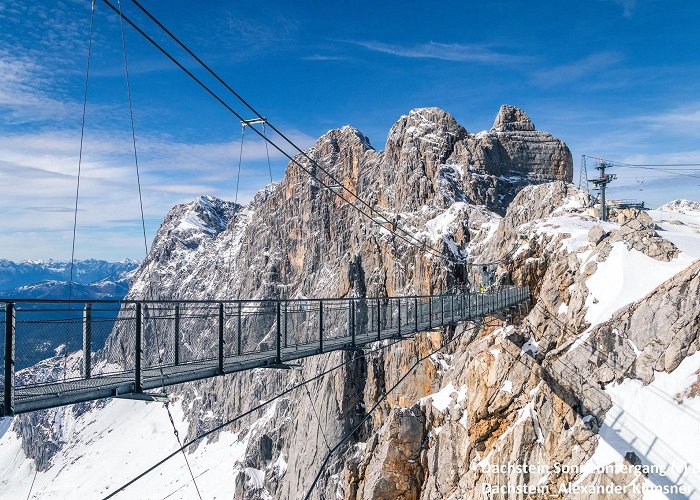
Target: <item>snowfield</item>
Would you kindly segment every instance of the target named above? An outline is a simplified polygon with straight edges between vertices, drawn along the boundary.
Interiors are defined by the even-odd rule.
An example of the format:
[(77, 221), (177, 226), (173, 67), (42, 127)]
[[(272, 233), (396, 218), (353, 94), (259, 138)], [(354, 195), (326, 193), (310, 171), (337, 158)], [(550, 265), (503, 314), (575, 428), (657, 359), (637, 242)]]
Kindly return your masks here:
[[(55, 425), (62, 430), (62, 437), (68, 444), (64, 451), (55, 457), (49, 470), (36, 473), (34, 461), (26, 457), (15, 432), (9, 429), (0, 439), (0, 498), (27, 498), (32, 481), (31, 498), (41, 499), (74, 498), (103, 498), (125, 483), (164, 458), (179, 447), (165, 409), (162, 403), (114, 399), (105, 406), (76, 418), (68, 411), (60, 411)], [(231, 498), (237, 474), (244, 473), (249, 480), (258, 481), (262, 471), (244, 469), (241, 465), (251, 432), (257, 423), (274, 414), (273, 403), (258, 421), (241, 433), (222, 432), (214, 443), (203, 439), (195, 450), (188, 453), (188, 459), (203, 498)], [(182, 454), (178, 454), (119, 494), (115, 498), (150, 499), (156, 496), (171, 499), (189, 499), (198, 497)], [(177, 403), (170, 405), (180, 437), (185, 436), (187, 427), (182, 407)], [(273, 465), (282, 471), (287, 465), (280, 462)], [(0, 431), (8, 425), (9, 418), (0, 423)]]
[(662, 485), (684, 485), (689, 491), (687, 498), (700, 499), (700, 447), (698, 443), (698, 430), (700, 426), (700, 398), (684, 396), (691, 385), (697, 384), (700, 367), (700, 351), (687, 358), (671, 373), (656, 373), (654, 381), (646, 386), (636, 380), (629, 379), (605, 389), (613, 400), (613, 407), (608, 412), (599, 433), (600, 439), (594, 455), (581, 469), (581, 480), (596, 469), (611, 464), (624, 464), (624, 454), (632, 450), (646, 466), (652, 464), (661, 471), (650, 475), (645, 481), (645, 498), (668, 498), (654, 488)]

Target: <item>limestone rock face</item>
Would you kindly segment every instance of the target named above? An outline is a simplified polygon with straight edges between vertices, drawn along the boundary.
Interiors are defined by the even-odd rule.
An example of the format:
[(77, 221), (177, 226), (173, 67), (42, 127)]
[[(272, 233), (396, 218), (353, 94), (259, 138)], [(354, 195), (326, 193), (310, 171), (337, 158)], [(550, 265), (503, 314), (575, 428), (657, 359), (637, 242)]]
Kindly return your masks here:
[[(700, 346), (700, 318), (695, 300), (687, 298), (700, 296), (700, 260), (673, 277), (642, 299), (617, 312), (611, 319), (595, 327), (585, 344), (569, 350), (561, 357), (562, 361), (582, 368), (582, 376), (597, 380), (604, 384), (620, 380), (624, 377), (637, 377), (647, 384), (653, 380), (655, 372), (672, 372), (683, 359), (697, 351)], [(604, 362), (614, 356), (615, 363)]]
[(527, 114), (521, 109), (511, 105), (505, 104), (500, 107), (500, 108), (491, 130), (498, 132), (515, 131), (534, 131), (535, 127)]

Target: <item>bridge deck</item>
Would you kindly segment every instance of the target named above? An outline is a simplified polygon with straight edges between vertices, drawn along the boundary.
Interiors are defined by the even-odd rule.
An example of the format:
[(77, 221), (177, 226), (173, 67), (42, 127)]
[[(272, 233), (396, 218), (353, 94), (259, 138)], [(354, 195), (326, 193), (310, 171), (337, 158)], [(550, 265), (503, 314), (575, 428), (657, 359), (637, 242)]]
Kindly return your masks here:
[[(491, 293), (429, 297), (403, 297), (372, 299), (321, 299), (301, 301), (264, 301), (197, 302), (197, 308), (216, 306), (210, 315), (176, 317), (174, 342), (165, 348), (158, 346), (161, 363), (146, 339), (150, 318), (153, 323), (173, 321), (171, 316), (146, 317), (141, 309), (150, 302), (119, 302), (119, 315), (130, 307), (139, 312), (137, 316), (126, 315), (125, 322), (134, 323), (135, 354), (130, 359), (129, 370), (114, 369), (113, 364), (90, 366), (104, 354), (90, 351), (90, 334), (98, 323), (92, 315), (83, 313), (101, 302), (82, 303), (81, 317), (65, 320), (67, 310), (49, 309), (36, 309), (37, 302), (32, 302), (32, 310), (23, 302), (6, 301), (4, 322), (5, 330), (5, 375), (2, 383), (4, 398), (0, 408), (0, 414), (16, 414), (70, 404), (118, 396), (142, 398), (143, 392), (167, 386), (256, 368), (271, 367), (284, 367), (286, 363), (327, 352), (359, 348), (377, 341), (410, 337), (418, 332), (431, 330), (478, 318), (515, 305), (529, 298), (529, 289), (508, 287)], [(34, 325), (37, 321), (16, 319), (29, 311), (46, 316), (61, 316), (64, 321), (54, 320), (68, 328), (72, 325), (82, 330), (83, 350), (70, 353), (70, 360), (78, 362), (78, 371), (67, 369), (64, 355), (49, 358), (32, 367), (14, 372), (14, 347), (21, 348), (22, 343), (15, 345), (24, 325)], [(196, 328), (212, 316), (219, 319), (213, 333), (214, 348), (186, 360), (177, 352), (189, 345), (182, 340), (185, 321), (198, 321)], [(246, 327), (251, 327), (266, 314), (274, 318), (262, 340), (248, 341), (247, 346), (253, 345), (253, 352), (240, 348)], [(319, 333), (315, 337), (291, 335), (288, 329), (301, 326), (301, 314), (304, 325), (313, 323), (313, 328)], [(104, 322), (111, 331), (119, 329), (119, 317)], [(229, 335), (229, 323), (234, 323), (238, 323), (238, 338)], [(233, 307), (234, 314), (227, 316), (226, 307)], [(265, 309), (252, 310), (252, 302)], [(186, 302), (177, 302), (176, 313)], [(310, 319), (314, 312), (318, 316), (315, 323)], [(239, 343), (235, 353), (229, 344), (234, 344)], [(331, 318), (324, 321), (324, 309)], [(37, 369), (43, 378), (38, 382)], [(45, 317), (43, 324), (51, 323)], [(157, 302), (162, 309), (164, 302)], [(169, 356), (162, 355), (167, 349)]]

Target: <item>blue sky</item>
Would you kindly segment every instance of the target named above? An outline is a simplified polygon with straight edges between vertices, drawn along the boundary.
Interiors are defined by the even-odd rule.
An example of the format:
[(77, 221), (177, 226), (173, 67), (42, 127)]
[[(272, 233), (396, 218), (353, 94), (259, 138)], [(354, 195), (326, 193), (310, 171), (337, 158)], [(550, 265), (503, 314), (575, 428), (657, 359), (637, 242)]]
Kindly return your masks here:
[[(376, 149), (383, 149), (387, 132), (399, 116), (418, 106), (439, 106), (448, 111), (472, 133), (489, 128), (501, 103), (512, 103), (525, 109), (539, 129), (548, 131), (568, 142), (577, 168), (582, 153), (635, 163), (700, 163), (700, 36), (696, 22), (700, 12), (697, 2), (626, 0), (594, 0), (586, 2), (265, 2), (199, 2), (144, 0), (144, 4), (276, 125), (306, 147), (327, 130), (350, 123), (366, 134)], [(0, 0), (0, 211), (0, 258), (69, 258), (89, 15), (89, 1), (66, 0), (36, 4), (14, 0)], [(205, 194), (234, 199), (240, 124), (127, 26), (126, 34), (149, 239), (171, 205)], [(115, 259), (143, 256), (118, 18), (97, 1), (76, 256)], [(610, 196), (642, 198), (651, 206), (679, 197), (700, 199), (700, 178), (620, 168)], [(246, 140), (239, 201), (246, 201), (269, 180), (263, 143)], [(123, 10), (162, 42), (166, 39), (126, 0)], [(273, 177), (280, 179), (287, 162), (273, 154)], [(178, 57), (184, 54), (168, 43)]]

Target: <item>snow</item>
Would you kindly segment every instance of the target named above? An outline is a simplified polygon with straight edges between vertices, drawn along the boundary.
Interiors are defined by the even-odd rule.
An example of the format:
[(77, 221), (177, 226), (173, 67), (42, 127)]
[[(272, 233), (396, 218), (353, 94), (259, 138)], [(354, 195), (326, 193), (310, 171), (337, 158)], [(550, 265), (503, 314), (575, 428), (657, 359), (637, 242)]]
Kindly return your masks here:
[(512, 394), (513, 392), (513, 385), (512, 381), (505, 379), (499, 390), (503, 392), (508, 392), (506, 393)]
[(286, 461), (285, 460), (283, 453), (280, 453), (278, 458), (276, 462), (275, 461), (274, 466), (277, 472), (277, 476), (280, 477), (284, 475), (286, 473), (288, 465)]
[(451, 234), (455, 231), (450, 230), (450, 226), (454, 223), (455, 219), (467, 209), (468, 204), (463, 202), (455, 202), (445, 211), (432, 219), (428, 220), (425, 224), (429, 235), (430, 241), (434, 243), (446, 236)]
[(459, 421), (460, 424), (465, 430), (468, 429), (468, 410), (464, 409), (460, 418)]
[(679, 250), (691, 258), (696, 259), (700, 258), (700, 211), (686, 211), (681, 213), (659, 209), (648, 211), (658, 228), (658, 234), (676, 245)]
[(557, 312), (558, 315), (566, 315), (568, 311), (568, 304), (567, 304), (563, 302), (559, 305)]
[(569, 214), (538, 220), (531, 223), (534, 226), (536, 234), (553, 236), (566, 235), (561, 241), (561, 245), (568, 253), (577, 252), (590, 245), (588, 238), (588, 234), (591, 229), (596, 226), (600, 226), (607, 232), (619, 228), (617, 224), (607, 222), (603, 222), (593, 217), (576, 214)]
[(423, 406), (427, 405), (429, 400), (433, 408), (442, 413), (452, 405), (453, 401), (453, 395), (457, 394), (455, 400), (459, 403), (463, 402), (466, 398), (466, 386), (462, 386), (458, 389), (455, 388), (452, 382), (450, 382), (443, 388), (437, 392), (424, 397), (419, 400), (420, 405)]
[[(585, 319), (591, 325), (572, 345), (572, 349), (577, 348), (585, 342), (595, 326), (610, 319), (617, 310), (629, 304), (640, 300), (664, 282), (690, 265), (694, 261), (688, 254), (682, 253), (676, 258), (668, 262), (656, 260), (635, 249), (628, 249), (624, 242), (615, 242), (606, 260), (597, 264), (597, 269), (586, 281), (589, 294), (586, 300), (587, 309)], [(581, 267), (582, 270), (588, 262), (584, 261)]]
[(678, 199), (667, 203), (661, 206), (657, 209), (659, 211), (674, 212), (682, 214), (689, 214), (697, 216), (695, 217), (700, 217), (700, 202), (683, 199)]
[(449, 371), (451, 367), (448, 362), (448, 361), (451, 356), (438, 352), (437, 352), (430, 355), (431, 361), (437, 366), (439, 371), (442, 373)]
[[(652, 465), (668, 472), (664, 477), (657, 473), (650, 474), (645, 486), (668, 484), (685, 485), (694, 491), (688, 498), (700, 498), (700, 449), (697, 445), (697, 434), (700, 417), (700, 397), (688, 398), (682, 396), (693, 382), (697, 382), (700, 368), (700, 351), (682, 361), (678, 368), (671, 373), (657, 372), (652, 383), (644, 387), (639, 380), (627, 379), (621, 383), (609, 386), (606, 390), (614, 405), (608, 412), (599, 433), (600, 439), (594, 455), (581, 468), (580, 481), (596, 469), (613, 463), (622, 464), (626, 452), (633, 451), (641, 460), (643, 465)], [(645, 498), (656, 498), (655, 493), (646, 495)]]
[(516, 427), (529, 419), (532, 419), (534, 429), (537, 436), (537, 441), (541, 443), (544, 441), (538, 416), (535, 409), (535, 402), (542, 383), (541, 380), (536, 387), (528, 393), (532, 397), (525, 406), (518, 410), (517, 416), (515, 420), (498, 438), (499, 441), (503, 441), (509, 434), (513, 432)]
[(181, 230), (193, 229), (202, 231), (207, 232), (212, 232), (213, 230), (205, 224), (197, 214), (190, 210), (177, 227), (177, 229), (183, 229)]
[(534, 337), (532, 337), (526, 341), (521, 348), (522, 352), (526, 354), (529, 353), (536, 356), (540, 353), (539, 346), (537, 342)]
[[(602, 262), (598, 262), (596, 272), (587, 279), (586, 285), (590, 292), (586, 303), (588, 307), (585, 318), (592, 326), (610, 319), (615, 311), (626, 305), (639, 300), (670, 278), (687, 267), (692, 263), (692, 259), (683, 254), (669, 262), (660, 261), (652, 258), (635, 249), (628, 249), (624, 242), (617, 242), (612, 245), (612, 249), (606, 260)], [(599, 302), (593, 303), (594, 297)]]
[(264, 471), (251, 467), (244, 467), (243, 471), (247, 478), (249, 482), (249, 486), (254, 489), (262, 489), (264, 486), (264, 479), (265, 475)]
[[(54, 457), (51, 467), (37, 474), (31, 498), (43, 499), (64, 498), (100, 498), (160, 460), (178, 446), (166, 412), (162, 404), (116, 399), (76, 417), (68, 407), (59, 409), (54, 427), (64, 434), (60, 438), (66, 442), (64, 450)], [(230, 498), (237, 473), (234, 466), (243, 459), (250, 435), (249, 431), (244, 433), (222, 432), (214, 443), (204, 439), (188, 457), (203, 498)], [(196, 496), (184, 459), (178, 454), (153, 472), (145, 476), (124, 491), (124, 498), (146, 498), (161, 497), (188, 499)], [(35, 470), (34, 461), (26, 458), (16, 433), (11, 429), (0, 436), (0, 468), (3, 472), (0, 482), (0, 498), (26, 498)], [(169, 405), (180, 436), (186, 436), (187, 427), (180, 402)]]

